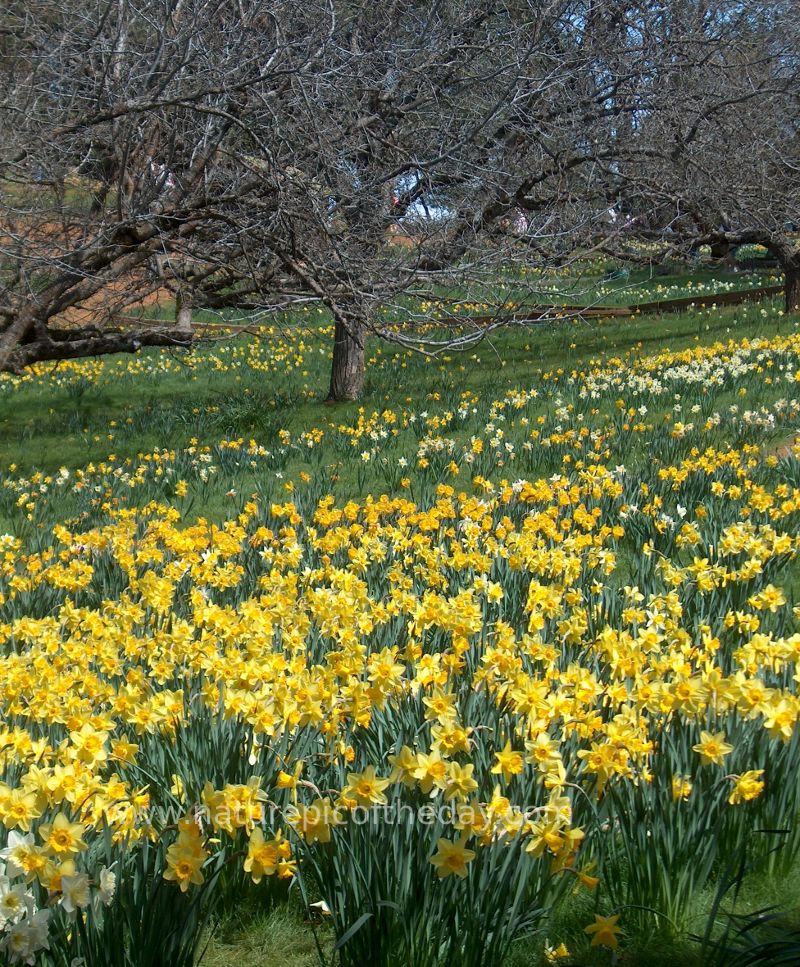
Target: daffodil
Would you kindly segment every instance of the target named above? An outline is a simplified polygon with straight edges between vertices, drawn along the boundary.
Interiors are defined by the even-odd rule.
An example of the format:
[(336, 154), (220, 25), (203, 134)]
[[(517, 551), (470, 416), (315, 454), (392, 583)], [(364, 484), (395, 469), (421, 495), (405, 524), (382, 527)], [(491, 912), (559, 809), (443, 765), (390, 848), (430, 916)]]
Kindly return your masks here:
[(468, 873), (468, 865), (476, 858), (476, 853), (466, 847), (463, 838), (454, 842), (441, 837), (437, 844), (437, 852), (431, 857), (430, 862), (435, 867), (440, 878), (444, 878), (451, 875), (455, 875), (464, 879)]
[(259, 883), (264, 876), (270, 876), (276, 874), (280, 860), (285, 858), (282, 851), (283, 842), (280, 835), (271, 840), (265, 840), (262, 830), (257, 826), (252, 832), (249, 839), (247, 856), (244, 862), (244, 870), (249, 873), (255, 883)]
[(298, 804), (290, 807), (287, 813), (287, 821), (293, 826), (309, 845), (317, 842), (325, 844), (331, 841), (332, 830), (335, 826), (343, 824), (344, 820), (339, 810), (332, 805), (329, 797), (316, 798), (310, 805)]
[(391, 778), (378, 778), (374, 766), (369, 766), (361, 773), (348, 773), (348, 782), (343, 791), (343, 796), (348, 799), (352, 799), (358, 806), (369, 807), (387, 804), (387, 798), (384, 791), (391, 783)]
[(196, 849), (184, 843), (178, 842), (169, 847), (166, 854), (167, 868), (163, 874), (164, 879), (176, 882), (182, 892), (186, 893), (191, 885), (201, 885), (204, 881), (202, 869), (208, 854), (202, 849)]
[(726, 742), (724, 732), (712, 733), (705, 731), (700, 732), (700, 742), (693, 747), (693, 751), (697, 752), (701, 757), (701, 762), (705, 765), (713, 764), (722, 765), (725, 757), (733, 751), (733, 746)]
[(63, 813), (58, 813), (52, 822), (39, 825), (38, 833), (47, 851), (60, 859), (72, 856), (86, 849), (87, 845), (82, 838), (85, 832), (84, 826), (80, 823), (74, 823)]
[(521, 753), (513, 750), (510, 739), (507, 740), (503, 749), (496, 753), (496, 762), (491, 770), (492, 774), (501, 774), (506, 783), (515, 775), (520, 774), (524, 768), (524, 759)]
[(618, 948), (619, 937), (623, 931), (616, 925), (619, 918), (618, 914), (607, 917), (595, 914), (595, 922), (584, 928), (584, 932), (591, 937), (591, 946), (601, 945), (614, 949)]
[(733, 805), (737, 805), (743, 802), (749, 802), (759, 797), (764, 788), (765, 783), (761, 778), (765, 772), (762, 768), (758, 770), (749, 770), (739, 776), (732, 777), (734, 780), (734, 785), (728, 799), (729, 804)]

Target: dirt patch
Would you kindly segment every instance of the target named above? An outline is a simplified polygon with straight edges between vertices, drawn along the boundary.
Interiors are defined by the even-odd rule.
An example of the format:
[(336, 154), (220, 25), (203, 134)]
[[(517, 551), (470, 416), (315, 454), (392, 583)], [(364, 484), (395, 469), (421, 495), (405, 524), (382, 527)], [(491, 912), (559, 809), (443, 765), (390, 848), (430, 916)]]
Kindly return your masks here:
[(784, 459), (793, 455), (800, 455), (800, 434), (795, 433), (771, 447), (763, 452), (764, 457), (773, 456), (779, 459)]
[(173, 294), (158, 281), (148, 279), (142, 274), (132, 274), (112, 281), (80, 305), (67, 310), (56, 317), (56, 325), (70, 328), (74, 326), (101, 325), (114, 322), (120, 314), (161, 304), (173, 298)]

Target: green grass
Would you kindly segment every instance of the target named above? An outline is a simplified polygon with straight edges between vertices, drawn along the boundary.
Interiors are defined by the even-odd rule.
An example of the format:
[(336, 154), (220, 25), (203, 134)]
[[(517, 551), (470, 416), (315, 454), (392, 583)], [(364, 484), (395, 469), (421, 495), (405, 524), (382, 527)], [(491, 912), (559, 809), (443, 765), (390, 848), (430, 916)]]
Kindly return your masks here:
[[(247, 907), (220, 923), (211, 938), (202, 962), (203, 967), (318, 967), (317, 941), (327, 957), (332, 946), (324, 921), (311, 924), (297, 907), (289, 903), (265, 913)], [(562, 937), (570, 937), (570, 957), (560, 963), (584, 967), (604, 967), (610, 963), (609, 951), (591, 947), (582, 928), (593, 919), (593, 897), (584, 891), (579, 895), (570, 895), (555, 912), (543, 934), (518, 943), (504, 967), (546, 967), (545, 944), (553, 948)], [(728, 913), (745, 914), (770, 907), (782, 912), (781, 927), (789, 932), (800, 929), (800, 867), (794, 867), (789, 876), (779, 879), (755, 872), (745, 878), (737, 897), (730, 896), (721, 904), (715, 936), (719, 936)], [(676, 938), (654, 927), (637, 933), (626, 932), (624, 953), (618, 962), (637, 967), (667, 967), (678, 964), (684, 967), (702, 967), (708, 960), (700, 939)], [(704, 935), (716, 896), (714, 887), (709, 887), (698, 896), (689, 917), (689, 933), (699, 938)]]
[(691, 296), (697, 293), (699, 302), (712, 293), (743, 290), (782, 282), (782, 275), (778, 269), (739, 271), (699, 259), (693, 262), (680, 261), (658, 265), (633, 266), (620, 270), (607, 259), (575, 264), (565, 273), (551, 272), (514, 267), (484, 284), (474, 283), (466, 294), (462, 289), (442, 287), (437, 290), (438, 297), (445, 303), (485, 302), (492, 305), (504, 299), (510, 303), (532, 304), (620, 306)]
[[(759, 304), (673, 314), (500, 330), (470, 352), (445, 354), (435, 362), (410, 354), (399, 354), (384, 344), (369, 345), (365, 395), (359, 403), (322, 407), (327, 390), (329, 345), (315, 330), (297, 325), (295, 335), (306, 338), (314, 350), (299, 369), (288, 367), (266, 375), (253, 371), (231, 373), (189, 369), (177, 361), (173, 372), (146, 379), (134, 373), (42, 391), (38, 385), (20, 387), (12, 394), (0, 394), (0, 450), (4, 467), (14, 463), (19, 471), (73, 469), (104, 459), (110, 453), (131, 458), (160, 446), (183, 447), (209, 423), (208, 408), (215, 408), (210, 424), (223, 436), (255, 434), (266, 446), (280, 427), (294, 431), (331, 422), (353, 421), (362, 406), (366, 411), (387, 406), (423, 405), (430, 395), (454, 387), (481, 395), (530, 384), (533, 373), (581, 367), (601, 354), (650, 352), (662, 344), (674, 349), (731, 338), (767, 336), (789, 329), (791, 322), (772, 311), (765, 317)], [(398, 368), (398, 359), (404, 355), (405, 369)]]
[[(112, 357), (76, 367), (52, 364), (42, 368), (46, 378), (13, 385), (0, 383), (0, 471), (14, 476), (80, 469), (115, 456), (117, 463), (141, 463), (141, 456), (161, 449), (184, 450), (195, 440), (210, 444), (225, 439), (253, 439), (270, 450), (280, 447), (279, 430), (288, 430), (294, 437), (317, 426), (327, 431), (342, 425), (354, 425), (360, 413), (455, 408), (465, 392), (487, 404), (510, 390), (534, 385), (542, 373), (585, 368), (609, 356), (649, 354), (667, 346), (674, 350), (731, 339), (764, 337), (792, 331), (796, 321), (783, 315), (776, 299), (767, 303), (694, 310), (686, 313), (500, 329), (468, 352), (444, 354), (434, 361), (374, 340), (369, 346), (365, 393), (360, 403), (325, 406), (332, 340), (313, 313), (276, 335), (257, 340), (248, 336), (200, 347), (194, 356), (150, 351), (134, 357)], [(284, 479), (294, 479), (302, 471), (323, 479), (325, 491), (346, 499), (364, 492), (390, 492), (395, 489), (383, 463), (361, 464), (357, 458), (364, 446), (353, 449), (339, 433), (339, 444), (308, 456), (300, 450), (289, 453), (280, 469)], [(194, 505), (183, 509), (219, 521), (232, 510), (222, 474), (194, 495)], [(240, 479), (239, 492), (265, 492), (262, 471)], [(0, 529), (17, 530), (16, 512), (0, 512)], [(249, 364), (246, 354), (253, 353), (260, 369)]]
[(325, 950), (331, 946), (325, 923), (310, 924), (301, 911), (289, 903), (265, 913), (245, 907), (240, 913), (232, 915), (221, 923), (209, 939), (208, 947), (202, 961), (203, 967), (319, 967), (317, 939)]

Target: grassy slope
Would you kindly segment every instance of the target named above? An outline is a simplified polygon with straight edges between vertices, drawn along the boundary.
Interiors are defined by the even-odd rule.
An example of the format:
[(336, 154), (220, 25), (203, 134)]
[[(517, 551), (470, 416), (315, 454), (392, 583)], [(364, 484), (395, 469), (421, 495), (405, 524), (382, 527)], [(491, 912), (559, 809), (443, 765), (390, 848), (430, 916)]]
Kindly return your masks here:
[(362, 406), (367, 412), (387, 406), (423, 405), (431, 393), (455, 388), (498, 398), (505, 389), (529, 385), (531, 373), (562, 367), (570, 370), (603, 353), (651, 353), (663, 345), (674, 349), (719, 339), (764, 336), (787, 329), (789, 323), (775, 312), (762, 315), (763, 306), (751, 304), (741, 307), (699, 310), (690, 313), (527, 329), (514, 328), (497, 332), (474, 350), (432, 361), (408, 354), (401, 369), (390, 346), (371, 345), (365, 393), (362, 403), (323, 408), (319, 404), (327, 389), (328, 349), (313, 330), (300, 330), (310, 348), (298, 369), (289, 363), (264, 374), (251, 370), (199, 373), (182, 365), (178, 356), (171, 373), (145, 377), (136, 374), (136, 361), (131, 361), (132, 376), (73, 384), (44, 393), (37, 384), (21, 386), (13, 394), (0, 392), (0, 472), (15, 464), (18, 471), (72, 469), (106, 458), (110, 452), (131, 458), (160, 446), (181, 447), (202, 433), (222, 436), (252, 435), (267, 447), (280, 427), (294, 431), (353, 420)]

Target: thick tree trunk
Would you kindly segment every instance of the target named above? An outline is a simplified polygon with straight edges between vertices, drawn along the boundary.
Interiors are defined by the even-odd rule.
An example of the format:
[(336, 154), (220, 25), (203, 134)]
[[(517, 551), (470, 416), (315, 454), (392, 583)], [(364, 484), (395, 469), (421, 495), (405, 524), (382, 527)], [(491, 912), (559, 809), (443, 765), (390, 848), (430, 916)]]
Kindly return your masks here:
[(36, 322), (34, 311), (29, 308), (23, 308), (11, 321), (5, 330), (0, 333), (0, 372), (5, 371), (9, 364), (12, 354), (18, 345), (34, 327)]
[(348, 314), (337, 313), (335, 320), (335, 334), (329, 393), (327, 398), (328, 402), (352, 401), (358, 399), (363, 391), (365, 364), (364, 337), (364, 328), (361, 321)]
[(192, 300), (190, 294), (179, 290), (176, 296), (175, 307), (175, 315), (176, 327), (180, 333), (191, 337), (192, 331)]
[(712, 259), (720, 261), (728, 258), (731, 246), (726, 242), (713, 242), (710, 247), (710, 255)]
[(784, 265), (785, 280), (785, 312), (792, 313), (800, 312), (800, 261), (788, 263)]
[(710, 249), (711, 258), (722, 263), (725, 268), (735, 268), (735, 260), (736, 246), (726, 242), (716, 242), (711, 244)]

